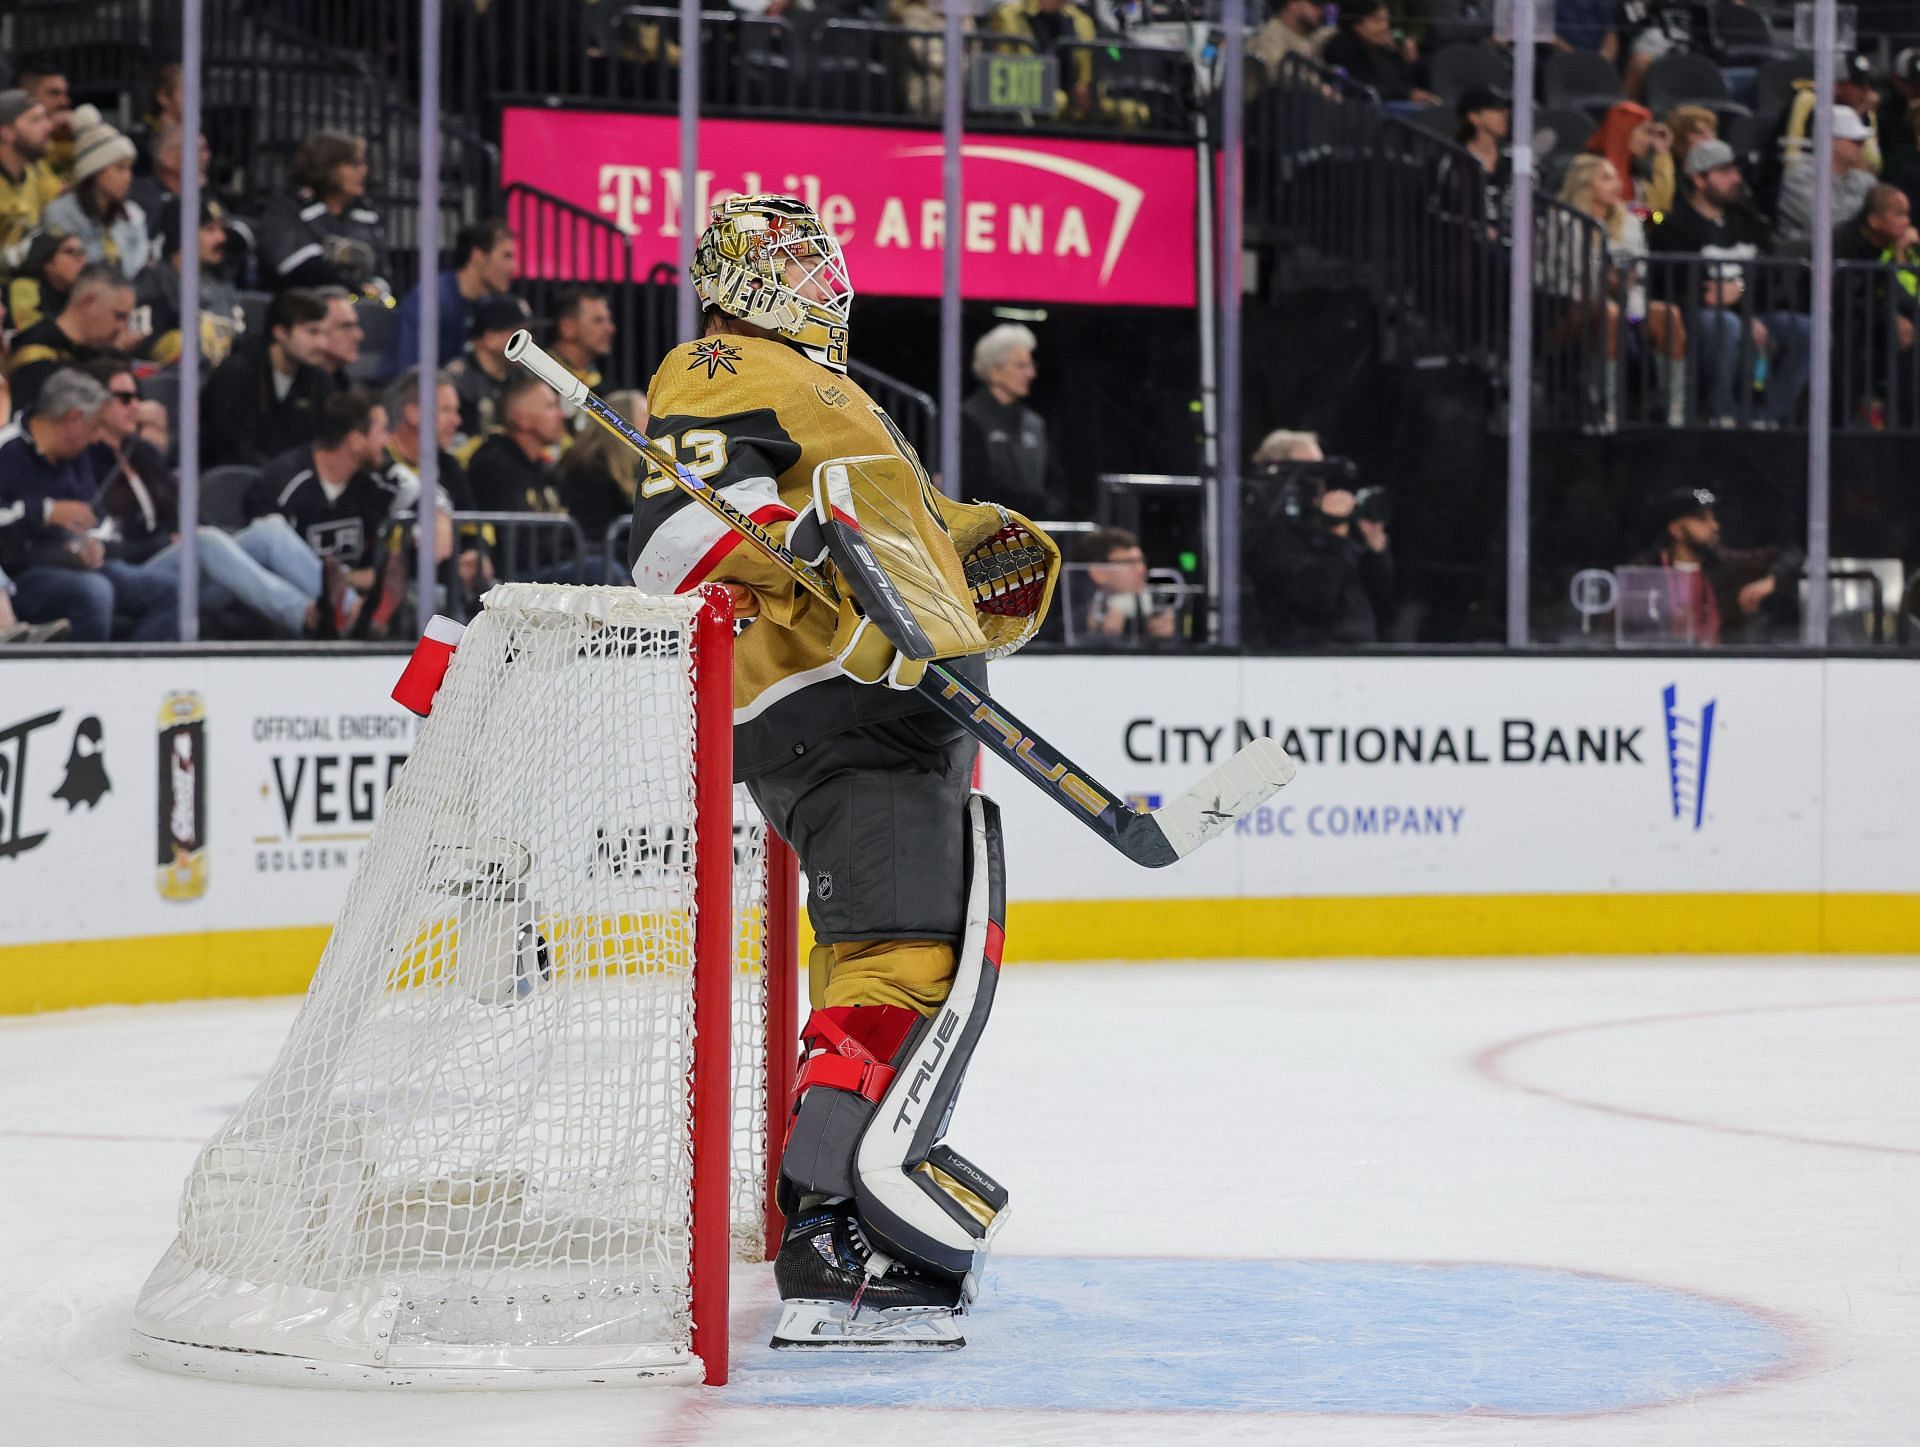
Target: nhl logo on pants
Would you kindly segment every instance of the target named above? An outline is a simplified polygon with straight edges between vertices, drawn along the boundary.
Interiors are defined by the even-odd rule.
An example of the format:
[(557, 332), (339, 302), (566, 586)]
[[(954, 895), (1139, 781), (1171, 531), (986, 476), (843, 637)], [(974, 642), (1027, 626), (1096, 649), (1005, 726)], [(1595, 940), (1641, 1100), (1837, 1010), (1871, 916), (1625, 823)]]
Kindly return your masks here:
[(816, 874), (814, 893), (823, 900), (832, 898), (834, 890), (833, 878), (829, 872), (822, 870)]

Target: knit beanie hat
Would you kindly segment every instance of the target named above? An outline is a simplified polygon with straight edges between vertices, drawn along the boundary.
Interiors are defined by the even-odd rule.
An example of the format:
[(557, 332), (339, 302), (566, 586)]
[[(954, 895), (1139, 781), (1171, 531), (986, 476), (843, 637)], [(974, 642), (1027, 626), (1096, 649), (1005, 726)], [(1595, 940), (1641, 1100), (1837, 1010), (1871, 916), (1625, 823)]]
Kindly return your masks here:
[(109, 124), (99, 122), (76, 133), (74, 157), (74, 177), (76, 182), (82, 182), (109, 166), (121, 161), (132, 161), (137, 153), (134, 143)]

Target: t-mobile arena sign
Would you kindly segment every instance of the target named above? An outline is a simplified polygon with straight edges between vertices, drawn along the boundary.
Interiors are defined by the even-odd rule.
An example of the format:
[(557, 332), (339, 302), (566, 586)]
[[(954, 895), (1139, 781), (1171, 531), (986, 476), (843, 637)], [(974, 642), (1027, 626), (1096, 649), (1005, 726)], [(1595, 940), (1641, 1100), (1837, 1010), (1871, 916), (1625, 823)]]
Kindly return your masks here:
[[(1191, 306), (1195, 298), (1196, 175), (1193, 151), (1184, 147), (974, 135), (963, 144), (962, 284), (968, 298), (1040, 302)], [(798, 195), (812, 205), (844, 245), (856, 289), (882, 295), (937, 297), (941, 292), (944, 225), (942, 154), (937, 133), (922, 131), (708, 119), (701, 124), (698, 219), (724, 195), (768, 191)], [(503, 130), (503, 181), (535, 187), (605, 219), (634, 239), (638, 275), (660, 262), (676, 263), (683, 215), (677, 120), (662, 116), (521, 108), (506, 111)]]

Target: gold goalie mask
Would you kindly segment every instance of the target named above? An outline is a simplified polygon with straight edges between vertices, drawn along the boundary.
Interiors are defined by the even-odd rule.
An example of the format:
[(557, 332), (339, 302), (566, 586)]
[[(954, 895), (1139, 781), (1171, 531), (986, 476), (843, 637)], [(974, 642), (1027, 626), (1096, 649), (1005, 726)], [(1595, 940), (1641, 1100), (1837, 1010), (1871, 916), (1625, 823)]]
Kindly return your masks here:
[(714, 206), (694, 256), (691, 274), (696, 293), (705, 305), (789, 339), (813, 361), (843, 374), (847, 369), (848, 318), (853, 292), (842, 248), (811, 208), (793, 196), (762, 194), (729, 197)]

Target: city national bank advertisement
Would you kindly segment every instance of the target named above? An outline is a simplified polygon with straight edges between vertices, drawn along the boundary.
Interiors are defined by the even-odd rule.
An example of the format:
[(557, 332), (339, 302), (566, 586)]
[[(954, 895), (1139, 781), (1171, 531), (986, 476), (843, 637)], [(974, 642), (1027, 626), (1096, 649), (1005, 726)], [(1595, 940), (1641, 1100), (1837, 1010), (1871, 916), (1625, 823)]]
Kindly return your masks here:
[[(1005, 814), (1010, 959), (1269, 957), (1340, 955), (1910, 950), (1920, 935), (1920, 777), (1900, 766), (1920, 704), (1920, 669), (1899, 661), (1744, 660), (1706, 656), (1657, 659), (1483, 659), (1022, 657), (994, 666), (995, 697), (1135, 808), (1163, 807), (1257, 735), (1279, 739), (1300, 764), (1293, 783), (1189, 858), (1157, 871), (1133, 865), (1005, 764), (988, 763), (983, 782)], [(419, 743), (419, 721), (389, 700), (400, 656), (182, 656), (0, 662), (0, 1010), (303, 989), (397, 777)], [(621, 749), (623, 741), (554, 737), (526, 747)]]
[[(1195, 299), (1197, 181), (1191, 148), (989, 134), (963, 141), (963, 213), (954, 228), (962, 249), (962, 287), (966, 296), (1043, 302), (1191, 306)], [(843, 245), (856, 289), (878, 295), (938, 297), (942, 289), (944, 218), (942, 149), (935, 131), (703, 119), (695, 223), (726, 195), (771, 191), (801, 196)], [(684, 216), (677, 121), (670, 116), (518, 108), (505, 111), (501, 180), (535, 188), (605, 220), (633, 239), (637, 276), (662, 263), (677, 266)], [(526, 252), (530, 270), (538, 275), (544, 259), (538, 247)]]

